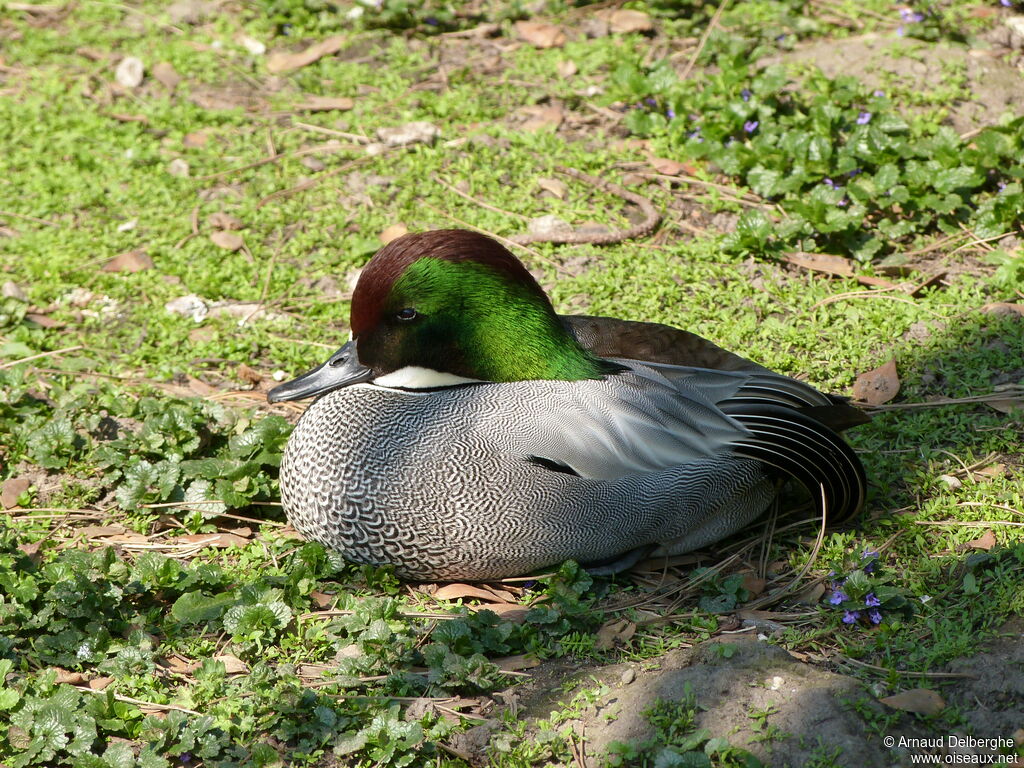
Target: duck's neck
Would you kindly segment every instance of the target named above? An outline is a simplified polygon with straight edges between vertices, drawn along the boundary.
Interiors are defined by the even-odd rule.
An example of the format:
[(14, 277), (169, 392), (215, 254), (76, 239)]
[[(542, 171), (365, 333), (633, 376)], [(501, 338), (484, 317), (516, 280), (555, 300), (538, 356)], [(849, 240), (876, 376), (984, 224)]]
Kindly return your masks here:
[[(469, 263), (453, 264), (444, 260), (425, 259), (411, 267), (401, 280), (430, 282), (433, 295), (442, 294), (451, 322), (432, 329), (437, 348), (446, 348), (448, 359), (439, 361), (439, 369), (472, 379), (501, 382), (529, 380), (573, 380), (594, 379), (621, 370), (620, 366), (600, 358), (581, 347), (562, 325), (547, 297), (534, 286), (511, 280), (484, 265)], [(443, 297), (445, 285), (453, 285), (456, 278), (461, 284), (458, 291)], [(471, 272), (471, 279), (467, 281), (467, 271)]]

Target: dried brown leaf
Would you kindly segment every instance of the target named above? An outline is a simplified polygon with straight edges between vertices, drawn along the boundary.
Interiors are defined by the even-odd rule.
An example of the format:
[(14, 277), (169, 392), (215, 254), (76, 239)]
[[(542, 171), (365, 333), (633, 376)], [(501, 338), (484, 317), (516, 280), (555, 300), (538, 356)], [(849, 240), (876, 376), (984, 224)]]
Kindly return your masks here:
[(489, 591), (471, 585), (459, 583), (455, 583), (446, 585), (437, 590), (432, 596), (435, 600), (452, 600), (470, 598), (475, 598), (491, 602), (497, 602), (498, 598)]
[(101, 691), (105, 689), (114, 682), (114, 677), (97, 677), (88, 681), (88, 687), (95, 691)]
[(244, 243), (242, 236), (232, 231), (223, 230), (215, 232), (210, 235), (211, 242), (218, 247), (232, 252), (237, 251), (243, 247)]
[(526, 669), (534, 668), (540, 665), (540, 660), (532, 656), (523, 654), (519, 655), (494, 659), (491, 661), (503, 671), (516, 671)]
[(131, 123), (138, 123), (147, 124), (150, 122), (147, 116), (139, 114), (115, 112), (117, 113), (110, 113), (110, 117), (120, 122)]
[(102, 271), (109, 272), (137, 272), (154, 268), (154, 262), (143, 249), (136, 249), (122, 253), (112, 258), (102, 267)]
[(244, 363), (240, 363), (237, 369), (237, 373), (240, 379), (257, 387), (263, 380), (262, 375)]
[(86, 681), (85, 675), (79, 672), (73, 672), (60, 667), (50, 668), (56, 672), (55, 682), (59, 684), (80, 685), (84, 684)]
[(557, 130), (564, 120), (564, 115), (561, 107), (554, 105), (547, 106), (534, 106), (525, 108), (521, 111), (530, 116), (521, 126), (522, 130), (528, 132), (535, 132), (544, 128), (551, 127)]
[(1003, 476), (1005, 474), (1006, 466), (1002, 463), (996, 463), (979, 469), (974, 471), (975, 474), (990, 478), (995, 478)]
[(752, 572), (748, 572), (743, 575), (742, 587), (748, 591), (751, 597), (756, 597), (763, 592), (767, 583), (765, 579), (758, 577)]
[(545, 48), (560, 47), (565, 44), (567, 37), (560, 27), (554, 25), (529, 21), (518, 21), (515, 25), (516, 32), (522, 40), (538, 48)]
[(244, 224), (240, 219), (223, 212), (218, 211), (209, 215), (206, 221), (207, 225), (214, 229), (231, 231), (243, 228)]
[(889, 402), (899, 393), (900, 383), (894, 358), (876, 369), (860, 374), (853, 385), (853, 397), (857, 400), (872, 405), (879, 405)]
[(814, 584), (800, 592), (795, 597), (795, 601), (800, 604), (809, 605), (816, 605), (824, 595), (826, 590), (825, 586), (820, 582)]
[(967, 542), (967, 546), (973, 549), (977, 549), (986, 551), (991, 550), (996, 543), (996, 539), (992, 530), (986, 529), (982, 536), (977, 539)]
[(319, 609), (327, 609), (331, 607), (337, 598), (337, 595), (332, 595), (316, 591), (310, 592), (310, 597)]
[(5, 509), (10, 509), (16, 506), (18, 497), (28, 490), (31, 485), (31, 479), (25, 476), (9, 478), (5, 480), (0, 488), (0, 504)]
[(321, 58), (338, 52), (345, 44), (348, 38), (344, 35), (334, 35), (299, 52), (273, 52), (267, 58), (267, 70), (271, 73), (275, 74), (300, 68), (315, 62)]
[(530, 609), (529, 607), (516, 604), (504, 603), (488, 603), (483, 605), (469, 606), (473, 611), (486, 610), (491, 611), (502, 618), (503, 620), (521, 624), (525, 622), (526, 616)]
[(167, 657), (162, 664), (173, 673), (186, 675), (190, 674), (202, 666), (199, 661), (194, 661), (178, 655)]
[(655, 28), (651, 17), (642, 11), (626, 9), (617, 9), (607, 14), (604, 18), (608, 23), (612, 33), (623, 34), (638, 32), (653, 32)]
[(687, 164), (666, 158), (653, 157), (650, 162), (655, 171), (661, 174), (672, 176), (680, 174), (687, 170)]
[(573, 76), (578, 72), (578, 68), (575, 62), (571, 60), (562, 60), (557, 63), (556, 70), (559, 76), (564, 79), (567, 79)]
[(403, 222), (396, 222), (383, 230), (379, 235), (380, 241), (385, 245), (398, 238), (408, 233), (408, 228)]
[(792, 252), (783, 256), (784, 260), (797, 266), (817, 272), (842, 276), (854, 276), (853, 261), (839, 255), (807, 252)]
[(1010, 397), (990, 400), (986, 400), (985, 404), (997, 411), (1005, 414), (1009, 414), (1015, 411), (1024, 409), (1024, 396), (1018, 397)]
[(175, 89), (182, 79), (182, 78), (176, 71), (171, 63), (167, 62), (160, 62), (153, 67), (152, 73), (152, 77), (162, 84), (162, 85), (171, 90)]
[(894, 709), (928, 715), (936, 714), (944, 708), (945, 704), (941, 696), (933, 690), (920, 688), (906, 691), (878, 700), (882, 703)]
[(594, 647), (599, 650), (610, 650), (620, 645), (624, 645), (636, 633), (636, 624), (626, 619), (616, 619), (607, 622), (598, 630)]
[(17, 549), (29, 558), (34, 563), (38, 563), (40, 559), (40, 550), (45, 540), (39, 540), (34, 542), (26, 543), (18, 545)]
[(237, 657), (229, 654), (223, 654), (212, 657), (217, 661), (219, 661), (224, 664), (226, 671), (228, 675), (249, 673), (249, 669), (246, 663)]
[(183, 146), (186, 148), (200, 148), (205, 147), (208, 142), (209, 136), (205, 133), (200, 131), (187, 133), (183, 138)]
[(246, 546), (249, 542), (246, 538), (230, 533), (216, 533), (214, 534), (191, 534), (178, 537), (177, 541), (183, 543), (201, 544), (202, 546), (219, 548), (240, 547)]
[(538, 186), (543, 190), (549, 193), (555, 197), (561, 200), (565, 199), (568, 188), (565, 183), (557, 179), (539, 178), (537, 181)]
[(339, 97), (307, 96), (304, 100), (294, 106), (294, 110), (306, 112), (343, 111), (351, 110), (355, 104), (354, 99), (347, 97)]
[(984, 313), (1000, 316), (1011, 316), (1024, 317), (1024, 304), (1001, 302), (994, 302), (983, 305), (981, 309)]
[(110, 524), (108, 525), (94, 525), (77, 528), (75, 532), (85, 538), (97, 538), (118, 535), (126, 533), (127, 529), (122, 525), (118, 524)]
[(39, 325), (44, 328), (53, 329), (65, 327), (66, 323), (56, 320), (48, 315), (29, 312), (31, 313), (26, 313), (25, 318)]
[(201, 397), (207, 397), (220, 392), (217, 388), (193, 376), (188, 376), (188, 387), (192, 392)]

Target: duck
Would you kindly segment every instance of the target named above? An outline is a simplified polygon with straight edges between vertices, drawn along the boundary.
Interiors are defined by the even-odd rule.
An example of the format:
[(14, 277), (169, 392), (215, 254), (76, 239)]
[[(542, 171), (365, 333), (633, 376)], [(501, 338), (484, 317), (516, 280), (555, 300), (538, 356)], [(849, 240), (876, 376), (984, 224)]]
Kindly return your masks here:
[(450, 229), (406, 234), (385, 245), (362, 269), (351, 300), (349, 340), (320, 366), (269, 391), (269, 402), (317, 398), (303, 411), (286, 444), (279, 475), (282, 505), (293, 528), (355, 563), (392, 567), (399, 578), (417, 581), (492, 580), (534, 574), (573, 559), (595, 574), (617, 574), (648, 558), (680, 554), (703, 548), (747, 527), (770, 508), (788, 479), (804, 486), (828, 525), (854, 520), (865, 500), (866, 478), (860, 459), (838, 432), (865, 421), (864, 414), (844, 399), (763, 367), (687, 331), (664, 325), (599, 317), (558, 315), (547, 295), (525, 266), (496, 240), (473, 231)]

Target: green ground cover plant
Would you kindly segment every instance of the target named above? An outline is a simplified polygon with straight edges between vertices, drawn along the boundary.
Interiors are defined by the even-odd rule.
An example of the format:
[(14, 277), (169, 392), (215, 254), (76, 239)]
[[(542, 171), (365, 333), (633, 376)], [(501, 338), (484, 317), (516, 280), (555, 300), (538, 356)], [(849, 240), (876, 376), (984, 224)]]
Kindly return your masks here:
[[(648, 664), (730, 628), (736, 612), (794, 583), (768, 607), (788, 616), (773, 642), (861, 680), (874, 699), (920, 683), (950, 700), (940, 715), (895, 714), (883, 724), (946, 733), (969, 722), (950, 679), (927, 676), (975, 652), (1024, 606), (1021, 379), (1024, 363), (1021, 116), (1010, 111), (967, 132), (950, 127), (950, 106), (971, 96), (968, 64), (951, 62), (942, 81), (917, 89), (895, 79), (880, 89), (785, 58), (806, 44), (870, 36), (901, 41), (907, 58), (936, 43), (989, 51), (996, 62), (1019, 55), (985, 37), (1020, 8), (964, 0), (936, 3), (654, 0), (599, 7), (568, 3), (331, 3), (308, 0), (216, 4), (96, 1), (0, 5), (0, 476), (0, 765), (18, 766), (541, 765), (579, 762), (578, 723), (609, 689), (587, 690), (586, 673), (616, 662)], [(277, 468), (297, 409), (264, 403), (272, 383), (310, 367), (345, 340), (350, 282), (392, 226), (422, 229), (469, 225), (508, 238), (542, 215), (614, 232), (636, 221), (636, 210), (611, 191), (558, 174), (559, 165), (623, 183), (665, 215), (653, 235), (608, 246), (535, 244), (517, 252), (548, 288), (558, 309), (676, 324), (823, 389), (849, 394), (859, 375), (895, 358), (901, 392), (850, 436), (873, 481), (868, 510), (855, 530), (825, 533), (786, 517), (664, 573), (594, 580), (572, 563), (534, 580), (454, 589), (400, 583), (387, 568), (357, 567), (290, 535), (278, 505)], [(692, 700), (651, 705), (652, 742), (624, 743), (589, 764), (756, 766), (755, 740), (710, 735), (699, 724), (702, 691)], [(436, 138), (388, 147), (377, 132), (419, 121), (436, 127)], [(293, 69), (272, 67), (273, 55), (304, 50), (339, 35), (332, 52)], [(842, 257), (838, 277), (788, 265), (793, 253)], [(519, 711), (511, 702), (530, 686), (546, 686), (551, 702)], [(129, 55), (145, 64), (140, 84), (118, 84), (116, 70)], [(520, 22), (550, 25), (565, 41), (541, 46)], [(781, 739), (768, 709), (757, 720), (762, 741)], [(817, 764), (845, 765), (825, 740)], [(602, 11), (638, 12), (633, 29)]]

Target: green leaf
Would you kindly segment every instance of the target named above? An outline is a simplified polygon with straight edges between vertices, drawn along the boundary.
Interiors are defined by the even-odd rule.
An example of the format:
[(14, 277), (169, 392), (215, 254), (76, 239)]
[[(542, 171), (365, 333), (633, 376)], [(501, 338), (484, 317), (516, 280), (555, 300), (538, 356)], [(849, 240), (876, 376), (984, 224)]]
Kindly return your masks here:
[(208, 596), (198, 591), (192, 591), (181, 595), (172, 606), (171, 613), (176, 620), (183, 623), (199, 623), (213, 620), (219, 617), (231, 606), (237, 602), (237, 598), (228, 592), (213, 596)]
[(0, 689), (0, 710), (8, 710), (14, 708), (17, 703), (21, 700), (21, 694), (16, 690), (9, 688)]
[(960, 166), (941, 171), (934, 176), (932, 184), (937, 191), (945, 193), (962, 188), (972, 189), (982, 184), (984, 180), (983, 176), (973, 168), (965, 166)]

